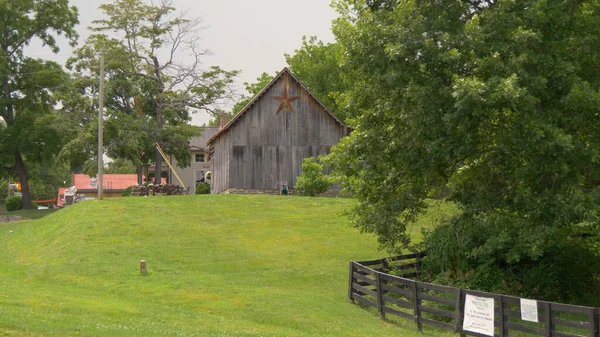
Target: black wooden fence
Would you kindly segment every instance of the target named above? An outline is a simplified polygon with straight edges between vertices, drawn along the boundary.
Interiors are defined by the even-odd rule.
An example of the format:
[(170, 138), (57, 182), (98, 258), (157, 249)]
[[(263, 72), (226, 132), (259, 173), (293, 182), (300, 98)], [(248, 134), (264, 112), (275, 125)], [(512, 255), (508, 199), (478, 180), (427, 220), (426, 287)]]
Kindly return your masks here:
[[(599, 326), (599, 308), (587, 307), (541, 301), (537, 301), (538, 315), (538, 323), (521, 320), (520, 298), (509, 296), (438, 285), (416, 281), (410, 278), (418, 277), (421, 261), (425, 254), (417, 253), (398, 257), (350, 263), (348, 299), (352, 301), (376, 308), (384, 320), (388, 314), (415, 321), (418, 330), (422, 331), (423, 324), (470, 336), (487, 336), (482, 334), (461, 329), (465, 306), (466, 294), (494, 299), (494, 336), (515, 336), (516, 331), (518, 336), (573, 337), (600, 337)], [(390, 270), (397, 275), (390, 275)]]

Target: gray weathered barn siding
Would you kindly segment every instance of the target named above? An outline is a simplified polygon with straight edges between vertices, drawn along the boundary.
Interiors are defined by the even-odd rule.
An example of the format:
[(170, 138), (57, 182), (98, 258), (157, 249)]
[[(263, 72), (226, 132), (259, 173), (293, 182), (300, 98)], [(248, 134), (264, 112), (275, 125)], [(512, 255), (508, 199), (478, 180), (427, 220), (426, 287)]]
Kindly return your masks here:
[[(211, 148), (213, 161), (213, 194), (232, 189), (273, 190), (280, 188), (282, 183), (287, 183), (289, 188), (294, 188), (304, 158), (328, 153), (333, 145), (337, 144), (341, 138), (347, 135), (349, 130), (326, 109), (286, 68), (246, 107), (208, 142)], [(281, 102), (274, 97), (284, 96), (284, 88), (288, 89), (288, 97), (299, 97), (290, 103), (294, 111), (283, 109), (277, 112)]]
[[(209, 152), (207, 146), (207, 142), (219, 131), (219, 127), (202, 127), (200, 136), (191, 138), (189, 144), (191, 155), (191, 161), (186, 168), (181, 168), (174, 157), (171, 158), (171, 163), (174, 167), (177, 174), (182, 179), (184, 186), (189, 192), (191, 194), (195, 194), (196, 181), (198, 177), (196, 176), (195, 171), (209, 172), (212, 168), (212, 165), (209, 161)], [(201, 153), (205, 154), (206, 162), (195, 162), (195, 153)], [(175, 184), (179, 184), (174, 174), (170, 171), (169, 181)]]
[[(219, 193), (216, 191), (222, 191), (227, 189), (229, 178), (229, 151), (219, 151), (211, 153), (211, 160), (213, 167), (211, 178), (212, 189), (213, 193)], [(229, 149), (229, 137), (219, 137), (215, 142), (214, 147), (221, 149)]]

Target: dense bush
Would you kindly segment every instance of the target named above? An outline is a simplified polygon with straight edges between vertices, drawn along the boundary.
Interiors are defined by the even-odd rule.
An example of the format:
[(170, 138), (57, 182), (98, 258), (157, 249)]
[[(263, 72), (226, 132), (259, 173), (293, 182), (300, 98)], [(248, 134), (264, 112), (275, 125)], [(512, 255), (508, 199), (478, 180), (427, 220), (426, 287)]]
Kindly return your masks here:
[(195, 194), (210, 194), (210, 184), (205, 182), (200, 182), (202, 183), (198, 183), (196, 187)]
[(32, 200), (42, 200), (53, 199), (57, 197), (58, 186), (55, 186), (40, 179), (33, 178), (28, 181), (30, 190), (30, 193)]
[(588, 239), (577, 236), (557, 238), (564, 233), (556, 233), (557, 239), (552, 241), (549, 246), (535, 248), (535, 241), (531, 240), (532, 249), (538, 249), (540, 253), (535, 257), (517, 254), (513, 243), (528, 230), (519, 224), (495, 226), (478, 219), (467, 221), (457, 219), (445, 223), (430, 231), (424, 231), (425, 250), (429, 253), (424, 262), (423, 270), (429, 281), (474, 289), (537, 299), (567, 302), (575, 302), (580, 304), (595, 305), (591, 291), (598, 288), (594, 277), (595, 273), (600, 267), (600, 257), (597, 250)]
[(6, 198), (5, 205), (7, 211), (14, 211), (22, 209), (22, 197), (20, 196), (13, 196)]
[(130, 186), (128, 187), (123, 191), (122, 196), (125, 197), (131, 196), (132, 188), (133, 190), (134, 186)]
[[(6, 180), (0, 180), (0, 195), (6, 195), (8, 188), (8, 181)], [(0, 198), (0, 204), (4, 204), (6, 198)]]
[(317, 161), (314, 157), (304, 158), (302, 165), (302, 172), (298, 178), (296, 184), (296, 190), (300, 191), (302, 194), (312, 196), (326, 192), (330, 184), (328, 176), (323, 173), (323, 165)]

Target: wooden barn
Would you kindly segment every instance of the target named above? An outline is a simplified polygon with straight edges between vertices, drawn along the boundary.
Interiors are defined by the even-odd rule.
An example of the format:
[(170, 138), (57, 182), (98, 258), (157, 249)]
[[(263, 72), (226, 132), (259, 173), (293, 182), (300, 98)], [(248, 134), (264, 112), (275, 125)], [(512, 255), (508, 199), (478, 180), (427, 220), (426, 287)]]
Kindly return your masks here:
[(283, 184), (287, 184), (289, 189), (294, 190), (297, 176), (301, 173), (301, 166), (303, 159), (328, 153), (333, 145), (337, 144), (341, 138), (349, 134), (350, 129), (334, 116), (288, 69), (284, 68), (258, 95), (215, 135), (208, 142), (213, 167), (212, 174), (212, 193), (230, 192), (235, 193), (277, 193)]

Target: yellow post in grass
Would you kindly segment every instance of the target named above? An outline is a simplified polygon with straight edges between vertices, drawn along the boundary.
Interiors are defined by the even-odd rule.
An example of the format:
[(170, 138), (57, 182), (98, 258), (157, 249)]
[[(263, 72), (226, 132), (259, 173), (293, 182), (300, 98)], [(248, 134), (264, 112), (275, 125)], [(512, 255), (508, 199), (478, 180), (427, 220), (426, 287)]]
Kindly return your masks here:
[(185, 186), (181, 179), (177, 173), (164, 152), (161, 147), (158, 143), (155, 143), (157, 148), (159, 151), (161, 155), (170, 168), (172, 172), (173, 172), (180, 184), (180, 186), (184, 187), (185, 189)]

